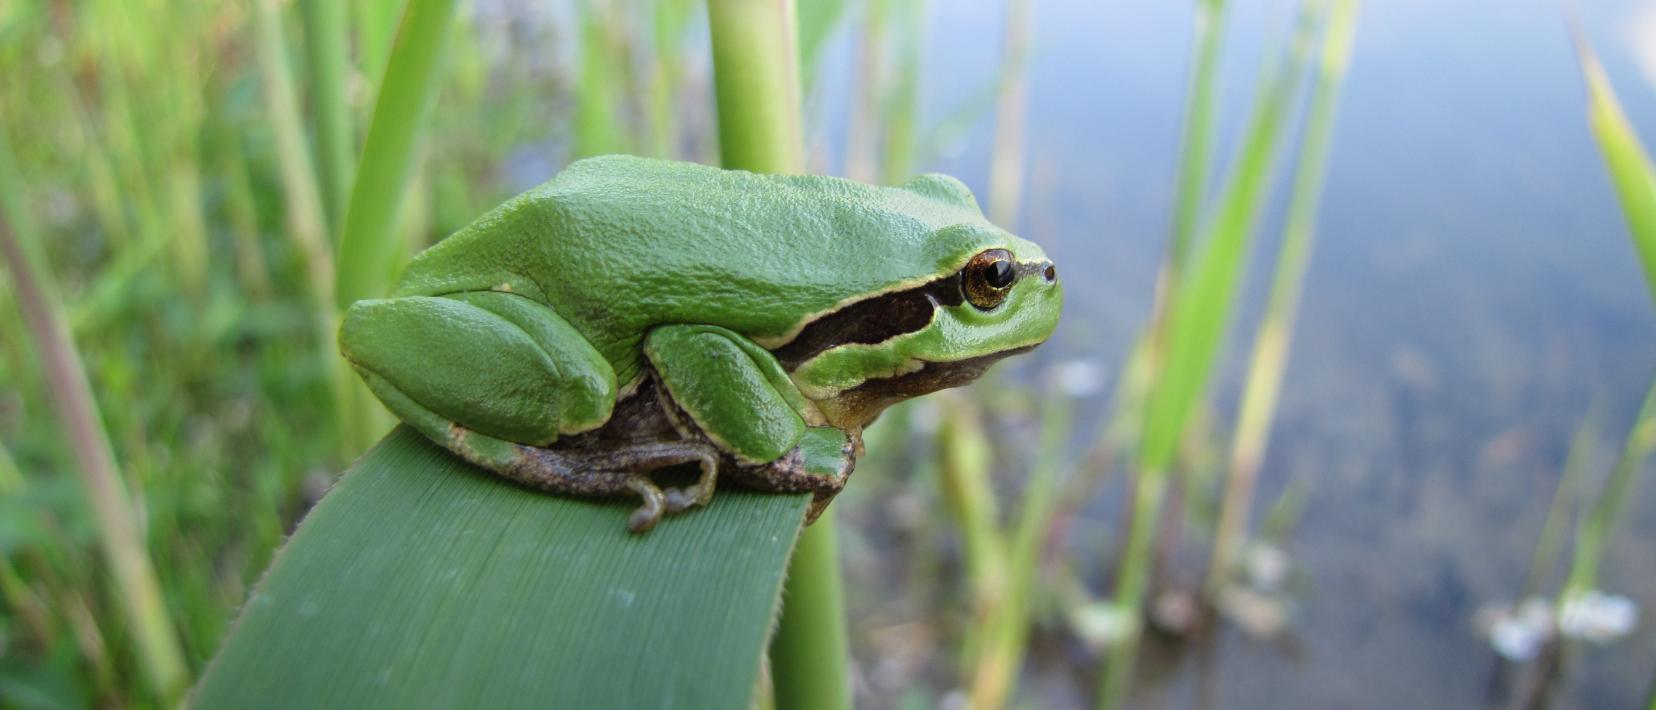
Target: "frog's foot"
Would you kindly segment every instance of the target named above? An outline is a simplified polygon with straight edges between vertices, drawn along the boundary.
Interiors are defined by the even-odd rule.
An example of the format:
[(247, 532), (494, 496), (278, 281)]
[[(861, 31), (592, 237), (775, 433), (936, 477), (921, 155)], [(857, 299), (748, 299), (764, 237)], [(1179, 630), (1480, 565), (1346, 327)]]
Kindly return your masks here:
[[(717, 450), (707, 443), (690, 441), (652, 441), (571, 449), (516, 446), (517, 454), (509, 465), (493, 469), (514, 480), (552, 492), (586, 496), (608, 496), (631, 493), (641, 497), (641, 503), (629, 518), (629, 527), (636, 532), (646, 532), (663, 517), (709, 503), (716, 487), (719, 462)], [(687, 463), (698, 464), (701, 474), (694, 484), (682, 488), (674, 487), (663, 489), (651, 480), (649, 473), (662, 468)]]
[(858, 438), (831, 427), (812, 427), (807, 429), (796, 446), (778, 459), (762, 465), (740, 467), (733, 472), (744, 485), (760, 490), (775, 492), (809, 492), (814, 495), (806, 517), (807, 524), (814, 521), (844, 487), (855, 466)]

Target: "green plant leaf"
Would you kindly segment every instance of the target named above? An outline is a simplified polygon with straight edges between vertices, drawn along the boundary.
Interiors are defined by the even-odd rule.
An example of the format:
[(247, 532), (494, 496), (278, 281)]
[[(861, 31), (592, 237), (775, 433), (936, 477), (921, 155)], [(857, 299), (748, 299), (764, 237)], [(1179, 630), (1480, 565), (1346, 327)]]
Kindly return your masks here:
[(746, 707), (754, 690), (762, 651), (778, 603), (783, 568), (799, 530), (807, 498), (722, 490), (707, 508), (671, 518), (645, 536), (626, 531), (626, 504), (555, 497), (513, 486), (467, 464), (401, 426), (361, 459), (309, 515), (268, 570), (193, 696), (196, 708), (319, 707)]

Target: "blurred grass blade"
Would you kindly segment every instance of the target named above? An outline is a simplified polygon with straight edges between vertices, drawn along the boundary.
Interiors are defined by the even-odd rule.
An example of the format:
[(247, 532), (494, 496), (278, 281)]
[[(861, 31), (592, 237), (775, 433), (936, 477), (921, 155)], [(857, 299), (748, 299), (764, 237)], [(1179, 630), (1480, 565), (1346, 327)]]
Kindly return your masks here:
[(1656, 377), (1652, 383), (1630, 429), (1615, 467), (1577, 530), (1569, 578), (1559, 599), (1561, 605), (1582, 593), (1597, 588), (1598, 572), (1604, 549), (1628, 499), (1632, 497), (1638, 474), (1643, 470), (1645, 460), (1656, 447)]
[(456, 0), (409, 0), (387, 63), (349, 203), (338, 250), (336, 300), (340, 310), (358, 300), (386, 294), (406, 252), (406, 241), (397, 235), (397, 220), (418, 151), (418, 143), (440, 83), (438, 73), (455, 13)]
[[(456, 0), (409, 0), (388, 58), (354, 183), (337, 249), (335, 299), (340, 311), (356, 300), (384, 295), (389, 289), (407, 251), (409, 240), (400, 237), (397, 229), (405, 193), (414, 170), (419, 141), (439, 86), (438, 73), (455, 13)], [(345, 386), (351, 394), (343, 400), (346, 413), (342, 422), (342, 437), (348, 451), (363, 451), (391, 422), (360, 381)]]
[(268, 570), (191, 699), (197, 708), (618, 707), (747, 708), (781, 585), (781, 573), (801, 522), (806, 498), (721, 490), (708, 508), (672, 518), (644, 536), (626, 531), (627, 505), (552, 496), (513, 486), (458, 459), (401, 426), (361, 459), (309, 514)]
[(1604, 70), (1584, 38), (1577, 34), (1576, 45), (1588, 89), (1590, 125), (1610, 173), (1629, 227), (1634, 246), (1640, 258), (1652, 297), (1656, 300), (1656, 169), (1623, 111)]
[(853, 86), (850, 92), (842, 172), (845, 177), (864, 182), (875, 182), (880, 174), (880, 119), (885, 72), (885, 35), (890, 13), (888, 6), (892, 0), (866, 0), (862, 4), (863, 24), (856, 41)]
[(622, 89), (627, 56), (617, 37), (620, 31), (617, 10), (608, 0), (583, 0), (578, 5), (580, 29), (578, 87), (572, 129), (573, 159), (611, 153), (628, 152), (625, 124), (621, 114)]
[(917, 153), (917, 137), (921, 82), (921, 68), (925, 38), (926, 0), (886, 0), (893, 24), (895, 44), (893, 82), (881, 99), (879, 107), (879, 118), (885, 129), (880, 182), (896, 186), (914, 176)]
[(1183, 269), (1207, 185), (1214, 130), (1214, 114), (1215, 80), (1225, 17), (1225, 0), (1198, 0), (1195, 7), (1195, 40), (1181, 134), (1181, 144), (1172, 233), (1169, 243), (1169, 257), (1164, 266), (1176, 274)]
[[(1218, 207), (1186, 273), (1180, 274), (1169, 293), (1163, 322), (1153, 327), (1151, 381), (1145, 400), (1142, 432), (1136, 457), (1132, 505), (1125, 549), (1116, 577), (1115, 603), (1136, 622), (1148, 587), (1151, 546), (1170, 470), (1190, 414), (1205, 391), (1228, 324), (1242, 271), (1246, 265), (1256, 223), (1267, 201), (1280, 140), (1326, 0), (1303, 0), (1285, 57), (1265, 71), (1266, 80), (1260, 84), (1237, 162), (1228, 178)], [(1099, 695), (1100, 708), (1120, 708), (1130, 687), (1138, 634), (1130, 632), (1115, 644), (1107, 660)]]
[(328, 238), (328, 226), (319, 185), (325, 189), (326, 181), (319, 183), (305, 139), (298, 98), (293, 83), (278, 0), (255, 0), (254, 17), (258, 56), (270, 126), (276, 140), (276, 155), (283, 195), (287, 229), (305, 268), (307, 289), (314, 303), (318, 359), (322, 363), (341, 430), (344, 457), (354, 456), (367, 447), (372, 433), (367, 426), (357, 426), (369, 412), (375, 411), (362, 384), (337, 353), (335, 342), (338, 320), (335, 305), (335, 265)]
[(1068, 397), (1054, 387), (1041, 401), (1041, 434), (1034, 462), (1023, 497), (1023, 504), (1007, 546), (1006, 588), (995, 606), (988, 610), (982, 625), (983, 641), (978, 651), (970, 678), (971, 707), (985, 710), (1004, 707), (1017, 685), (1018, 675), (1027, 652), (1034, 597), (1041, 579), (1040, 558), (1057, 502), (1059, 468), (1070, 430), (1072, 416)]
[(846, 0), (813, 0), (799, 6), (798, 29), (799, 65), (801, 69), (801, 95), (808, 96), (814, 91), (819, 59), (828, 40), (840, 26), (847, 9), (852, 4)]
[(695, 4), (692, 0), (656, 0), (652, 15), (651, 34), (654, 44), (654, 52), (648, 69), (649, 73), (645, 115), (648, 123), (647, 136), (650, 156), (669, 159), (677, 157), (679, 153), (679, 136), (675, 116), (675, 101), (677, 88), (684, 73), (683, 47)]
[(1002, 45), (1002, 59), (995, 118), (995, 131), (991, 155), (989, 209), (991, 219), (1004, 229), (1016, 230), (1022, 193), (1025, 164), (1024, 136), (1027, 111), (1029, 45), (1031, 41), (1030, 0), (1006, 0)]
[(1524, 580), (1515, 599), (1519, 603), (1543, 593), (1543, 586), (1554, 571), (1566, 537), (1567, 524), (1582, 492), (1596, 436), (1595, 417), (1590, 414), (1572, 439), (1560, 477)]
[[(798, 173), (805, 166), (798, 65), (796, 11), (794, 0), (707, 0), (713, 59), (721, 160), (724, 167), (770, 173)], [(770, 655), (776, 707), (790, 710), (797, 708), (851, 708), (847, 631), (834, 516), (832, 508), (802, 534), (788, 571), (783, 607)], [(778, 497), (768, 505), (783, 506), (800, 497)]]
[[(1628, 224), (1630, 235), (1643, 266), (1652, 297), (1656, 300), (1656, 170), (1620, 106), (1606, 73), (1578, 28), (1575, 35), (1576, 47), (1588, 89), (1590, 125), (1610, 173)], [(1597, 586), (1597, 572), (1603, 548), (1649, 454), (1656, 445), (1656, 378), (1652, 383), (1630, 431), (1614, 470), (1578, 531), (1570, 576), (1559, 603)]]
[(1146, 406), (1146, 428), (1139, 456), (1141, 467), (1149, 471), (1165, 471), (1171, 463), (1184, 424), (1201, 393), (1205, 390), (1232, 312), (1235, 296), (1260, 215), (1268, 198), (1280, 139), (1283, 134), (1325, 0), (1305, 0), (1284, 63), (1268, 71), (1255, 105), (1238, 162), (1229, 176), (1217, 211), (1205, 232), (1186, 278), (1181, 278), (1170, 304), (1164, 353), (1166, 358)]
[(174, 703), (188, 683), (188, 670), (146, 546), (146, 538), (105, 430), (78, 351), (69, 333), (54, 279), (46, 260), (39, 232), (29, 213), (7, 137), (0, 133), (0, 256), (11, 273), (16, 300), (31, 334), (79, 474), (87, 505), (97, 523), (97, 540), (111, 576), (110, 591), (130, 633), (133, 653), (160, 704)]
[(1279, 252), (1266, 311), (1256, 334), (1237, 423), (1232, 437), (1229, 469), (1208, 574), (1209, 592), (1214, 592), (1229, 571), (1232, 558), (1246, 535), (1255, 481), (1262, 465), (1289, 356), (1295, 317), (1309, 260), (1332, 135), (1340, 87), (1348, 65), (1358, 14), (1358, 0), (1334, 0), (1323, 42), (1317, 79), (1314, 86), (1304, 141), (1297, 166), (1287, 225)]
[(349, 194), (355, 145), (351, 118), (346, 100), (346, 79), (350, 66), (347, 54), (347, 15), (350, 4), (333, 0), (301, 0), (300, 6), (305, 28), (306, 65), (315, 133), (319, 184), (330, 233), (337, 238)]

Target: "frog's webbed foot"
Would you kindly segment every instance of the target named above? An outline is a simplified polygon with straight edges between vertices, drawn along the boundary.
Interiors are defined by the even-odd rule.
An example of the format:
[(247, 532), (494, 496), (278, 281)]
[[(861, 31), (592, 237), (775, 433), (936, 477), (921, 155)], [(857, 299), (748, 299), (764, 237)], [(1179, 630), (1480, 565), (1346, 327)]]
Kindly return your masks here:
[(859, 437), (831, 427), (809, 427), (794, 448), (775, 460), (765, 464), (739, 467), (732, 472), (743, 484), (758, 490), (774, 492), (808, 492), (814, 495), (806, 517), (807, 524), (813, 522), (844, 487), (855, 466)]
[[(502, 447), (477, 445), (488, 443), (487, 438), (455, 427), (448, 446), (469, 460), (521, 484), (557, 493), (586, 497), (605, 497), (630, 494), (638, 495), (642, 501), (629, 518), (629, 527), (636, 532), (646, 532), (663, 517), (709, 503), (716, 487), (720, 456), (712, 444), (696, 441), (613, 442), (578, 448), (542, 448), (509, 443)], [(662, 488), (651, 479), (649, 473), (672, 465), (696, 463), (701, 471), (698, 480), (690, 486)]]

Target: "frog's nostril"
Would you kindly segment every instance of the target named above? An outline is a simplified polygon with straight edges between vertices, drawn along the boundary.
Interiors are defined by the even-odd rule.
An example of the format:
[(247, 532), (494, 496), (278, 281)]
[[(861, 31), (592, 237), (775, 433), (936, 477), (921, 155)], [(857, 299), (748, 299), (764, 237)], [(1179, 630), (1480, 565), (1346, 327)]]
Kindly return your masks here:
[(1055, 266), (1049, 264), (1043, 272), (1045, 278), (1049, 283), (1055, 281), (1056, 277), (1056, 273)]

